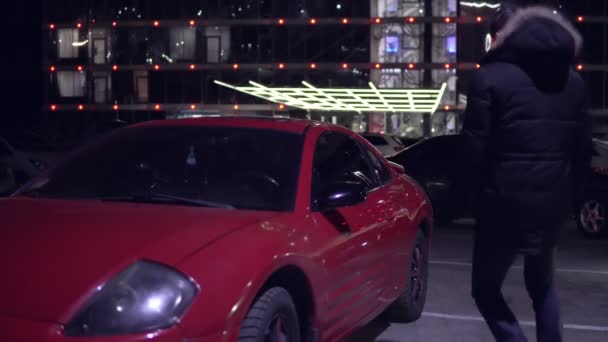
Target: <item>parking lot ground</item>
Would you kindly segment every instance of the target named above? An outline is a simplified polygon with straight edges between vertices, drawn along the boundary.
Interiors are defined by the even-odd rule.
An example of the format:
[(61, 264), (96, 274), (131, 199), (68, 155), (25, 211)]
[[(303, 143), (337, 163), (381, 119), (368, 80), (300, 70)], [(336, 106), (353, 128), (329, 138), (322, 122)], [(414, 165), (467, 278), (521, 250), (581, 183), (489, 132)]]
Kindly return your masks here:
[[(432, 249), (430, 276), (427, 301), (423, 317), (411, 324), (389, 324), (380, 320), (375, 321), (353, 335), (347, 342), (489, 342), (494, 340), (478, 312), (470, 295), (471, 254), (473, 237), (472, 222), (462, 221), (448, 227), (438, 227), (435, 232)], [(556, 279), (561, 302), (565, 341), (588, 342), (608, 342), (608, 240), (588, 240), (580, 235), (572, 223), (564, 228), (558, 252)], [(531, 342), (535, 340), (534, 314), (530, 302), (524, 287), (522, 263), (519, 259), (510, 272), (502, 289), (507, 301), (517, 316)]]

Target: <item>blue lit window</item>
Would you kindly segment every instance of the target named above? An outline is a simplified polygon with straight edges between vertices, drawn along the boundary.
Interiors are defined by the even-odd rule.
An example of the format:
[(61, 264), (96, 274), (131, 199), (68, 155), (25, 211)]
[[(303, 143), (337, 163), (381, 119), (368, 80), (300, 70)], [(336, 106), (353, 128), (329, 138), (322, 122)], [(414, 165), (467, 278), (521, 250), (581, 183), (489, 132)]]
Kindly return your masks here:
[(390, 54), (395, 54), (399, 53), (399, 37), (397, 36), (387, 36), (386, 39), (386, 52)]
[(454, 36), (449, 36), (450, 37), (447, 37), (446, 46), (448, 53), (455, 54), (457, 51), (457, 46), (456, 37)]

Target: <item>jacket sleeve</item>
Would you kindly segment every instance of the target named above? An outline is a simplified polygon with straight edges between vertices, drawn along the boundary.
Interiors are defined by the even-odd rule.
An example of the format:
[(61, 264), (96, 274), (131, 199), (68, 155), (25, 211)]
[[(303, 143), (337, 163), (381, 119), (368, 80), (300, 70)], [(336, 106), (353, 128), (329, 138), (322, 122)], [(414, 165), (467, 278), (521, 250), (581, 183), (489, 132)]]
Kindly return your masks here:
[(467, 106), (464, 113), (462, 133), (465, 144), (465, 152), (471, 168), (470, 173), (472, 180), (477, 183), (479, 182), (484, 170), (487, 166), (491, 132), (492, 128), (492, 98), (489, 86), (485, 84), (482, 74), (480, 72), (484, 69), (480, 69), (473, 74), (467, 98)]

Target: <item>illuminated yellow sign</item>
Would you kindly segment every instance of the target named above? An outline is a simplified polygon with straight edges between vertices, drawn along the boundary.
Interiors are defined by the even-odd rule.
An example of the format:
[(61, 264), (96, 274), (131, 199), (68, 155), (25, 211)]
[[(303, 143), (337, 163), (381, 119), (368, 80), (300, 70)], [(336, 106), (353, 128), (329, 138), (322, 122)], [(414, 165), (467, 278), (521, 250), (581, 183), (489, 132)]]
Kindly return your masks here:
[(434, 113), (438, 108), (446, 88), (446, 82), (438, 89), (415, 89), (377, 88), (373, 83), (369, 83), (370, 88), (318, 88), (305, 81), (301, 82), (304, 87), (274, 87), (268, 87), (252, 81), (249, 82), (250, 86), (235, 86), (219, 81), (214, 82), (219, 85), (272, 102), (307, 110), (353, 112), (395, 112)]

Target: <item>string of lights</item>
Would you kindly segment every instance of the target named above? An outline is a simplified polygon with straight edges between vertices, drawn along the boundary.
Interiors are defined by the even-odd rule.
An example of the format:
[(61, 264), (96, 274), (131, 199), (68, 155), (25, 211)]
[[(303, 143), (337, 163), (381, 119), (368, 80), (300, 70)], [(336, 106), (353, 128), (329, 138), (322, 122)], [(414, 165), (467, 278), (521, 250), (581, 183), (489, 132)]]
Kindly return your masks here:
[[(273, 25), (277, 26), (298, 25), (364, 25), (403, 24), (418, 24), (433, 23), (456, 24), (480, 24), (485, 22), (487, 18), (480, 16), (450, 16), (446, 17), (424, 16), (408, 17), (347, 18), (274, 18), (252, 19), (219, 19), (197, 20), (192, 19), (184, 20), (134, 20), (103, 22), (90, 21), (89, 26), (112, 27), (153, 27), (157, 28), (175, 26), (177, 25), (195, 27), (202, 26), (235, 25)], [(580, 23), (608, 23), (608, 17), (604, 16), (588, 16), (576, 15), (571, 17), (572, 21)], [(70, 28), (85, 29), (85, 24), (81, 22), (75, 23), (47, 23), (42, 29), (52, 30), (63, 28)]]

